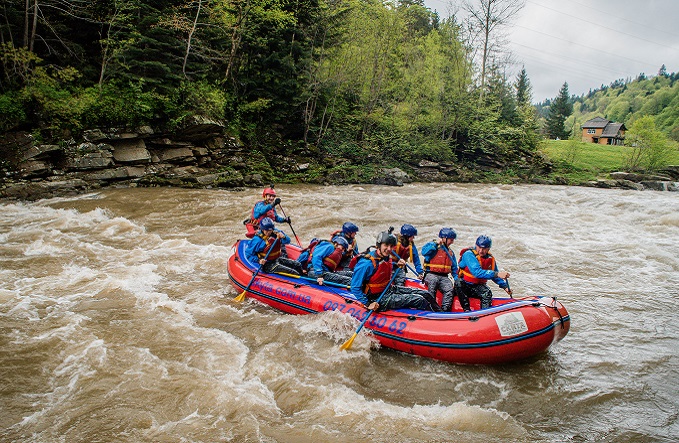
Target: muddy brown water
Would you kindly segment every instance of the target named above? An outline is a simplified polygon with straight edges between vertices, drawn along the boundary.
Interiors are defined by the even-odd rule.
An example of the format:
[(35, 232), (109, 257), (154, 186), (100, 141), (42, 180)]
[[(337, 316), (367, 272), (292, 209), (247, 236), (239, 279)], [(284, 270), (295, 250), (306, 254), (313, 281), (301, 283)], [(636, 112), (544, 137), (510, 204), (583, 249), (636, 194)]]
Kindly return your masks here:
[(453, 250), (469, 246), (480, 233), (490, 235), (499, 266), (511, 272), (514, 294), (557, 296), (571, 312), (571, 331), (563, 341), (531, 360), (500, 366), (461, 366), (375, 348), (374, 340), (361, 333), (348, 353), (337, 349), (353, 332), (356, 322), (335, 312), (308, 316), (288, 316), (251, 300), (238, 305), (230, 300), (238, 293), (229, 285), (225, 266), (234, 242), (244, 233), (242, 222), (262, 190), (111, 189), (92, 194), (27, 203), (0, 202), (0, 440), (11, 442), (463, 442), (667, 442), (679, 440), (679, 329), (676, 312), (679, 293), (679, 195), (668, 193), (543, 186), (412, 184), (401, 187), (280, 185), (278, 191), (296, 233), (304, 243), (316, 236), (326, 236), (348, 219), (359, 226), (359, 247), (366, 248), (380, 230), (408, 222), (418, 227), (418, 246), (433, 238), (441, 226), (452, 226), (458, 234)]

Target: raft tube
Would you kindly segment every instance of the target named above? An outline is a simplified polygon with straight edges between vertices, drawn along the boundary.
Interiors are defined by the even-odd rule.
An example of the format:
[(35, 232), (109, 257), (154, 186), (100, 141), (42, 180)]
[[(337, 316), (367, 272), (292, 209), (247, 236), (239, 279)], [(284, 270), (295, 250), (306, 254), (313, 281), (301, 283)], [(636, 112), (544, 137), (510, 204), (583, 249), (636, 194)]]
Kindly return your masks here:
[[(553, 297), (493, 298), (491, 308), (479, 310), (479, 300), (471, 299), (472, 308), (477, 309), (463, 313), (456, 296), (452, 312), (437, 312), (403, 309), (373, 313), (363, 328), (370, 330), (382, 346), (419, 356), (461, 364), (499, 364), (525, 359), (542, 353), (568, 333), (570, 325), (569, 315), (565, 307)], [(362, 322), (370, 311), (345, 288), (338, 285), (317, 285), (313, 279), (260, 272), (253, 281), (246, 295), (286, 313), (293, 314), (313, 314), (331, 310), (339, 311)], [(249, 240), (239, 240), (234, 246), (235, 251), (228, 260), (228, 274), (233, 285), (239, 293), (246, 289), (259, 265), (248, 261), (244, 253)], [(295, 245), (286, 245), (288, 256), (293, 259), (301, 252)], [(406, 285), (425, 288), (419, 281), (407, 279)]]

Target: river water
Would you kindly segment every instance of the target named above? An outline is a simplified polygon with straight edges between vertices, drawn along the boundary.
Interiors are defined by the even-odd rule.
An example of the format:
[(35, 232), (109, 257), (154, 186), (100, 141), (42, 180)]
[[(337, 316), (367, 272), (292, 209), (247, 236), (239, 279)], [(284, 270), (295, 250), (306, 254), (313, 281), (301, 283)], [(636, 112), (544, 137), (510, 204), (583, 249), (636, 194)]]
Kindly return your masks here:
[(157, 188), (110, 189), (87, 195), (28, 203), (0, 202), (0, 441), (33, 442), (579, 442), (667, 442), (679, 440), (679, 328), (675, 311), (679, 301), (679, 194), (549, 186), (414, 184), (401, 187), (280, 185), (281, 204), (303, 244), (314, 236), (326, 236), (348, 219), (359, 225), (359, 247), (366, 248), (380, 230), (407, 222), (419, 228), (418, 245), (434, 238), (441, 226), (451, 226), (459, 233), (453, 249), (469, 246), (480, 233), (491, 235), (498, 265), (510, 272), (514, 294), (557, 296), (571, 312), (571, 331), (563, 341), (531, 360), (503, 366), (464, 366), (429, 360), (375, 347), (373, 339), (361, 333), (348, 353), (337, 349), (355, 330), (356, 321), (333, 312), (310, 316), (290, 316), (251, 300), (238, 304), (230, 301), (238, 293), (229, 285), (225, 266), (234, 242), (245, 232), (241, 223), (260, 194), (258, 188), (240, 191)]

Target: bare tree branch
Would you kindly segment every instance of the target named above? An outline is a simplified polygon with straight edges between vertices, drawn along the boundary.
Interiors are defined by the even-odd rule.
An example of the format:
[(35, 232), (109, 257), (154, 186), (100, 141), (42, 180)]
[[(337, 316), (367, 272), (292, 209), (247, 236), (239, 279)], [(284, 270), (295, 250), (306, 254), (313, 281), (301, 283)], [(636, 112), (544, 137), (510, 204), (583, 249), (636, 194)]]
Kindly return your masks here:
[[(481, 40), (481, 82), (480, 99), (482, 99), (484, 94), (485, 89), (487, 66), (490, 55), (499, 49), (503, 44), (502, 37), (498, 35), (498, 30), (509, 25), (514, 17), (521, 11), (525, 4), (525, 0), (466, 0), (463, 4), (462, 8), (468, 15), (469, 30), (475, 34), (471, 41), (480, 36)], [(491, 40), (492, 36), (496, 41)]]

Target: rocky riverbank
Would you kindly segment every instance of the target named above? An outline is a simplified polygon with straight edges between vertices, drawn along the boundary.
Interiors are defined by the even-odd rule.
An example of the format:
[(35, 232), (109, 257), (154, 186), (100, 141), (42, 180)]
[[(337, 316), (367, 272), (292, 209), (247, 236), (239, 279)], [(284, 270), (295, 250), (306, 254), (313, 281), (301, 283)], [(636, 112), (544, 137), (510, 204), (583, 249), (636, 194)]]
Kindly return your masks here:
[[(31, 134), (19, 132), (4, 134), (0, 139), (3, 178), (0, 182), (0, 198), (31, 200), (87, 192), (108, 186), (146, 186), (211, 187), (235, 188), (261, 185), (272, 180), (296, 181), (323, 184), (369, 183), (398, 186), (414, 181), (429, 182), (478, 182), (478, 171), (501, 173), (503, 166), (487, 158), (474, 172), (457, 164), (426, 161), (400, 168), (366, 167), (352, 172), (346, 160), (334, 158), (319, 160), (315, 153), (303, 148), (292, 150), (293, 155), (264, 154), (245, 148), (234, 138), (226, 136), (224, 128), (220, 123), (195, 117), (189, 120), (179, 129), (170, 133), (159, 132), (149, 127), (141, 127), (131, 131), (117, 129), (84, 131), (81, 137), (62, 138), (53, 143), (46, 143), (35, 139)], [(642, 190), (679, 191), (679, 166), (672, 166), (659, 175), (644, 175), (619, 172), (611, 174), (610, 178), (587, 183), (591, 186)], [(538, 177), (549, 171), (549, 163), (539, 162), (538, 171), (528, 171), (518, 182), (567, 184), (558, 179), (547, 180)]]

